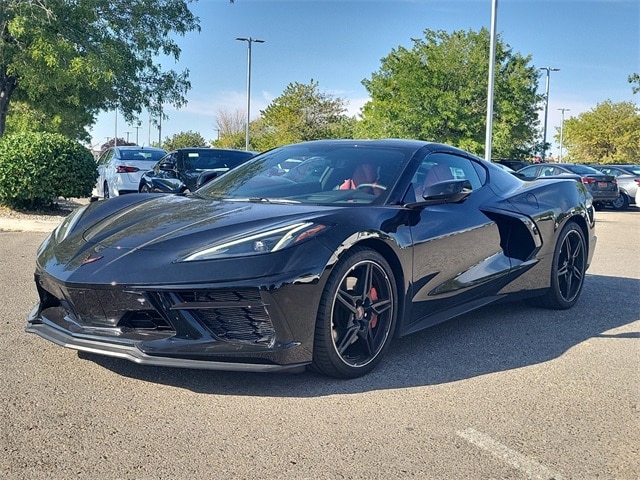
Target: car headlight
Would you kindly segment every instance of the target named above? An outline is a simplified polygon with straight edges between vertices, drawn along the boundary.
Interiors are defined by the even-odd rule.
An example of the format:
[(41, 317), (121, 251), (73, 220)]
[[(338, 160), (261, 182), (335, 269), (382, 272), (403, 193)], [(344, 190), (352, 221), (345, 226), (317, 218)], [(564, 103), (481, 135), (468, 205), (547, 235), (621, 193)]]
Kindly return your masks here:
[(205, 260), (228, 257), (255, 255), (269, 253), (278, 251), (311, 238), (328, 228), (326, 225), (309, 222), (300, 222), (241, 237), (237, 237), (209, 245), (180, 259), (180, 261), (188, 261)]

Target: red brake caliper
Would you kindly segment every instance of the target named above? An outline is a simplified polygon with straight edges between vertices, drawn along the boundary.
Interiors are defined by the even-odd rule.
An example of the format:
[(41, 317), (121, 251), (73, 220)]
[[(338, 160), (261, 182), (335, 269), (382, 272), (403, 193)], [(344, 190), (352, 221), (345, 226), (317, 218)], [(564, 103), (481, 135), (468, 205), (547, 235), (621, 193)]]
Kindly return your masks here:
[[(377, 291), (375, 287), (371, 287), (370, 292), (370, 299), (372, 303), (376, 302), (378, 299)], [(375, 328), (377, 324), (378, 316), (379, 315), (375, 314), (371, 317), (370, 325), (371, 329)]]

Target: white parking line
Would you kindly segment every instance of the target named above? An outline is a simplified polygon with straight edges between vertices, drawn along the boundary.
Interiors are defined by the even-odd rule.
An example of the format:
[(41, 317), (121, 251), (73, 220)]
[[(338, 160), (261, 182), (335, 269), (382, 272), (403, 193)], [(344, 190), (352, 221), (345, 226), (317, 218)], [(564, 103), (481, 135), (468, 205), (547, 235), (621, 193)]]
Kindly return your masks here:
[(530, 479), (551, 480), (562, 480), (562, 476), (552, 471), (548, 468), (524, 455), (507, 447), (489, 436), (472, 428), (465, 429), (467, 430), (457, 432), (457, 435), (482, 449), (503, 460), (507, 463), (528, 475)]

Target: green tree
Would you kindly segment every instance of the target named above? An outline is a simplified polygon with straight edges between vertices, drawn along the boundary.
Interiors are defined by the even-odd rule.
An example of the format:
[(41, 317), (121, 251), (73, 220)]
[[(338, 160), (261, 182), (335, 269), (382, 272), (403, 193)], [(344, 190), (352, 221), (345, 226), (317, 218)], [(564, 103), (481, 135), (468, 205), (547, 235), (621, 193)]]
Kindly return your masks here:
[(636, 85), (632, 85), (632, 92), (635, 94), (640, 92), (640, 74), (636, 73), (634, 73), (628, 77), (628, 82)]
[[(637, 164), (640, 157), (640, 117), (637, 106), (631, 102), (624, 102), (616, 103), (609, 100), (599, 104), (592, 110), (571, 118), (564, 122), (563, 139), (563, 144), (567, 151), (567, 161), (577, 163)], [(559, 140), (559, 128), (556, 137)]]
[[(198, 20), (187, 7), (194, 0), (0, 0), (0, 137), (4, 134), (8, 115), (28, 113), (38, 119), (43, 128), (59, 131), (73, 138), (85, 139), (89, 136), (84, 128), (93, 124), (98, 111), (118, 108), (130, 124), (145, 107), (157, 118), (165, 102), (178, 107), (184, 104), (186, 91), (190, 88), (187, 70), (180, 73), (165, 69), (155, 60), (160, 56), (177, 61), (181, 53), (174, 37), (199, 29)], [(28, 110), (10, 108), (13, 102), (21, 102)]]
[(120, 136), (118, 139), (117, 137), (117, 143), (114, 138), (110, 138), (108, 141), (101, 145), (101, 151), (103, 151), (114, 146), (134, 146), (138, 145), (134, 142), (129, 142)]
[(207, 143), (201, 134), (190, 130), (189, 131), (177, 133), (171, 137), (166, 137), (161, 147), (168, 151), (171, 151), (179, 148), (194, 147), (206, 147)]
[(265, 110), (261, 111), (261, 118), (256, 129), (251, 129), (251, 147), (262, 151), (281, 145), (303, 141), (321, 139), (342, 137), (349, 131), (346, 127), (349, 123), (344, 99), (320, 91), (318, 83), (312, 79), (308, 85), (296, 82), (288, 84), (283, 93), (270, 104)]
[[(215, 147), (220, 148), (245, 149), (246, 140), (245, 135), (246, 113), (240, 109), (232, 111), (225, 108), (220, 108), (216, 117), (217, 125), (217, 139), (210, 142)], [(251, 123), (251, 132), (255, 131), (256, 125), (260, 121), (255, 121)]]
[[(382, 59), (381, 69), (362, 82), (372, 98), (363, 108), (363, 117), (356, 129), (356, 136), (377, 138), (384, 137), (412, 138), (451, 144), (478, 154), (484, 154), (490, 38), (488, 30), (445, 32), (426, 29), (422, 39), (413, 39), (413, 49), (407, 49), (401, 46)], [(513, 52), (499, 37), (496, 42), (495, 95), (493, 125), (493, 157), (520, 157), (530, 154), (535, 147), (538, 123), (538, 106), (542, 97), (536, 93), (538, 85), (538, 75), (535, 67), (529, 64), (531, 58)]]

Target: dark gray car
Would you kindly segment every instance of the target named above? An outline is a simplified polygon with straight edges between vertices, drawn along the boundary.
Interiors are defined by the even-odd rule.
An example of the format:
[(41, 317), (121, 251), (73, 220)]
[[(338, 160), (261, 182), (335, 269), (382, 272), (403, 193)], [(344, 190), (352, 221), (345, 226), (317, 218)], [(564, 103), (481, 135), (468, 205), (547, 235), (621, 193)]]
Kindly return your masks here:
[(145, 173), (140, 180), (138, 191), (143, 192), (173, 193), (177, 194), (196, 190), (198, 179), (204, 173), (212, 172), (221, 174), (243, 163), (256, 154), (255, 152), (228, 149), (204, 148), (181, 148), (170, 152), (165, 156), (150, 170)]
[(640, 185), (640, 165), (591, 165), (592, 167), (605, 174), (615, 176), (617, 181), (619, 190), (621, 194), (618, 198), (610, 203), (610, 206), (617, 210), (624, 210), (628, 208), (629, 204), (635, 204), (636, 193)]
[(617, 184), (616, 178), (612, 175), (606, 175), (593, 168), (586, 165), (561, 163), (539, 163), (518, 170), (518, 173), (522, 175), (527, 179), (532, 179), (540, 177), (555, 177), (565, 175), (578, 175), (582, 178), (582, 183), (587, 187), (593, 198), (594, 205), (597, 207), (602, 207), (610, 202), (615, 201), (620, 195)]

